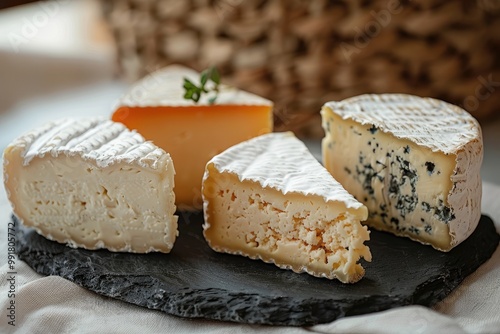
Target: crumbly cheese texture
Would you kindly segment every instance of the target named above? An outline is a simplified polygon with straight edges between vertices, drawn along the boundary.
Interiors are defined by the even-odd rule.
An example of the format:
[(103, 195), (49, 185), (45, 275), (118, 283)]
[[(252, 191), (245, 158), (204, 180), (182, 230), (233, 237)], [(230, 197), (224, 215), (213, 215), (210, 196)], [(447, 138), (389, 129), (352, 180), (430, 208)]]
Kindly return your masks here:
[(177, 216), (175, 216), (174, 167), (169, 155), (137, 133), (130, 131), (122, 124), (99, 118), (79, 120), (65, 119), (48, 123), (23, 135), (10, 144), (4, 152), (4, 173), (5, 187), (15, 214), (27, 226), (35, 228), (38, 233), (50, 239), (76, 247), (91, 249), (105, 248), (112, 251), (143, 253), (155, 251), (169, 253), (173, 246), (177, 235)]
[(367, 218), (367, 208), (351, 196), (310, 153), (302, 142), (289, 132), (266, 134), (234, 146), (210, 160), (207, 165), (203, 180), (204, 220), (204, 237), (215, 251), (241, 255), (275, 264), (279, 267), (297, 272), (306, 272), (316, 277), (336, 278), (345, 283), (352, 283), (361, 279), (365, 272), (359, 261), (361, 257), (371, 262), (371, 254), (364, 242), (369, 240), (369, 231), (360, 222)]
[(369, 213), (368, 224), (377, 229), (391, 232), (400, 236), (405, 236), (443, 251), (449, 251), (468, 237), (477, 226), (481, 213), (481, 182), (480, 171), (483, 155), (481, 127), (474, 118), (461, 108), (439, 100), (400, 94), (384, 94), (380, 95), (363, 95), (336, 102), (326, 103), (321, 111), (325, 136), (322, 143), (323, 163), (331, 173), (347, 190), (368, 207)]
[[(170, 154), (175, 162), (177, 173), (175, 177), (176, 205), (181, 210), (202, 209), (201, 183), (206, 163), (213, 157), (231, 146), (259, 135), (271, 132), (273, 128), (272, 102), (253, 94), (221, 84), (215, 103), (211, 104), (208, 100), (214, 97), (215, 93), (202, 94), (198, 103), (184, 98), (183, 82), (185, 78), (197, 84), (200, 82), (200, 74), (188, 68), (176, 65), (171, 65), (154, 72), (134, 84), (122, 98), (112, 117), (114, 121), (121, 122), (131, 129), (135, 129), (148, 140), (152, 141)], [(213, 84), (209, 81), (208, 87)]]

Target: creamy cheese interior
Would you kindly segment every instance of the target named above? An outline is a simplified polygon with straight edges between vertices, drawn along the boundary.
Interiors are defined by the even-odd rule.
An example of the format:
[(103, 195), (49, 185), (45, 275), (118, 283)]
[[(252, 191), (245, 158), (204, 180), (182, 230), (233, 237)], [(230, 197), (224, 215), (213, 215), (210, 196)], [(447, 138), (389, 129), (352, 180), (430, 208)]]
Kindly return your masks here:
[(23, 166), (22, 153), (18, 147), (10, 147), (5, 153), (6, 187), (15, 212), (23, 221), (25, 225), (34, 227), (41, 234), (53, 240), (88, 249), (107, 248), (114, 251), (126, 251), (142, 253), (152, 251), (169, 252), (173, 246), (177, 233), (177, 217), (173, 216), (175, 211), (174, 196), (172, 191), (174, 172), (171, 159), (166, 155), (162, 157), (156, 170), (122, 162), (118, 162), (100, 169), (90, 160), (85, 160), (78, 156), (71, 157), (63, 154), (53, 157), (47, 154), (44, 158), (35, 157), (27, 166)]
[(369, 248), (363, 243), (369, 239), (369, 233), (366, 227), (360, 224), (363, 210), (346, 209), (345, 204), (338, 202), (326, 202), (319, 196), (290, 193), (285, 194), (272, 188), (262, 188), (258, 183), (246, 180), (241, 182), (236, 175), (228, 172), (220, 173), (210, 162), (207, 167), (208, 177), (204, 180), (203, 191), (205, 202), (206, 223), (204, 227), (204, 234), (211, 247), (218, 251), (244, 255), (254, 259), (260, 259), (297, 272), (307, 272), (317, 277), (337, 278), (343, 282), (357, 282), (364, 274), (364, 269), (358, 262), (362, 256), (367, 261), (372, 260)]

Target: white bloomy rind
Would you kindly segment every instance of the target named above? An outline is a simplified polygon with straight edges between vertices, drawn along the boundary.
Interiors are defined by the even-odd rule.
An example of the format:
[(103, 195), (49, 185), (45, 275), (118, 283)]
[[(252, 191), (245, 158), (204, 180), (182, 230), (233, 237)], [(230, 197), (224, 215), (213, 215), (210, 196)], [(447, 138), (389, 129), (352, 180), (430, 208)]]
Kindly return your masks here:
[(304, 144), (291, 133), (287, 132), (263, 135), (231, 147), (208, 162), (203, 181), (204, 218), (204, 235), (210, 246), (216, 251), (247, 256), (253, 259), (259, 259), (296, 272), (306, 272), (316, 277), (336, 278), (343, 282), (356, 283), (364, 274), (364, 270), (358, 262), (361, 257), (370, 262), (371, 255), (367, 246), (362, 244), (369, 239), (369, 231), (360, 222), (367, 218), (367, 208), (346, 191), (310, 153)]
[(467, 149), (471, 142), (481, 141), (481, 130), (477, 120), (461, 108), (443, 101), (431, 98), (425, 98), (404, 94), (366, 94), (339, 101), (327, 102), (324, 106), (332, 110), (344, 119), (351, 119), (362, 124), (372, 125), (399, 138), (407, 139), (421, 146), (429, 148), (435, 152), (442, 152), (446, 154), (456, 154), (461, 150)]
[(311, 154), (305, 145), (290, 132), (274, 133), (260, 136), (232, 147), (212, 159), (209, 163), (213, 164), (220, 173), (227, 172), (237, 175), (240, 181), (250, 181), (258, 183), (264, 188), (272, 188), (285, 194), (290, 193), (298, 193), (306, 196), (313, 195), (322, 197), (325, 202), (342, 202), (346, 208), (361, 212), (366, 209), (364, 205), (356, 200), (352, 195), (347, 192)]
[[(254, 94), (232, 87), (223, 84), (219, 85), (219, 91), (217, 94), (212, 91), (207, 94), (202, 94), (198, 102), (184, 98), (185, 91), (183, 87), (183, 83), (185, 78), (197, 85), (200, 83), (200, 73), (192, 69), (179, 65), (171, 65), (153, 72), (146, 76), (134, 85), (135, 86), (120, 99), (119, 106), (132, 107), (148, 107), (169, 106), (173, 107), (200, 106), (207, 106), (211, 105), (210, 99), (217, 95), (214, 105), (232, 105), (273, 106), (271, 101)], [(209, 80), (206, 86), (209, 90), (215, 85)]]
[[(483, 156), (483, 148), (481, 128), (477, 120), (464, 110), (454, 105), (432, 98), (425, 98), (403, 94), (367, 94), (335, 102), (329, 102), (325, 104), (322, 111), (324, 127), (327, 135), (323, 141), (323, 158), (328, 170), (328, 145), (334, 145), (332, 136), (329, 132), (329, 113), (336, 114), (344, 120), (350, 120), (364, 126), (374, 126), (383, 132), (402, 140), (410, 142), (433, 153), (443, 155), (450, 159), (454, 159), (455, 166), (449, 180), (453, 185), (452, 189), (444, 197), (456, 218), (448, 223), (450, 242), (447, 246), (432, 245), (441, 250), (449, 250), (463, 241), (474, 231), (480, 218), (482, 187), (480, 172)], [(345, 157), (339, 157), (334, 158), (341, 163)], [(353, 148), (351, 154), (358, 154)], [(342, 178), (338, 180), (345, 185)]]
[(33, 227), (42, 235), (50, 239), (76, 247), (91, 249), (106, 248), (112, 251), (120, 251), (144, 253), (153, 251), (170, 252), (177, 235), (177, 217), (175, 211), (173, 187), (174, 167), (169, 155), (134, 131), (129, 131), (124, 125), (101, 118), (87, 119), (66, 119), (50, 122), (17, 138), (4, 150), (4, 164), (5, 186), (15, 214), (25, 225)]
[(150, 142), (146, 142), (142, 136), (134, 131), (130, 131), (122, 124), (99, 118), (78, 120), (64, 119), (50, 122), (16, 139), (10, 146), (25, 148), (21, 154), (23, 158), (23, 165), (27, 166), (34, 157), (42, 158), (47, 154), (57, 157), (62, 154), (69, 156), (79, 155), (82, 159), (95, 161), (98, 166), (102, 168), (119, 162), (134, 163), (146, 168), (158, 169), (158, 162), (160, 157), (167, 153)]

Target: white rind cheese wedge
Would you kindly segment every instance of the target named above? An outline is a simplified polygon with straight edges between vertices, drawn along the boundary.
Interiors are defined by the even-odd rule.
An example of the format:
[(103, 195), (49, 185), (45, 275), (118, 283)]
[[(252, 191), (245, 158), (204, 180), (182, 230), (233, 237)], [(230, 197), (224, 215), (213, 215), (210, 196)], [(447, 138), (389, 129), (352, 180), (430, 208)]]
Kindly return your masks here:
[(367, 218), (367, 208), (352, 197), (310, 153), (302, 142), (289, 132), (263, 135), (234, 146), (213, 158), (207, 164), (202, 186), (205, 218), (204, 235), (211, 248), (215, 251), (241, 255), (275, 264), (279, 267), (297, 272), (306, 272), (316, 277), (336, 278), (345, 283), (352, 283), (361, 279), (365, 271), (358, 262), (361, 257), (371, 262), (371, 254), (364, 242), (369, 240), (369, 231), (360, 222)]
[(325, 103), (321, 113), (326, 136), (323, 140), (322, 147), (324, 165), (347, 190), (367, 206), (370, 214), (367, 223), (377, 229), (387, 231), (430, 245), (441, 251), (448, 251), (466, 239), (476, 229), (481, 213), (481, 183), (480, 170), (483, 154), (483, 149), (481, 129), (477, 121), (463, 109), (439, 100), (400, 94), (363, 95), (336, 102)]
[(169, 253), (173, 246), (177, 235), (177, 219), (174, 202), (174, 167), (170, 156), (135, 132), (130, 131), (122, 124), (98, 118), (81, 120), (61, 120), (52, 122), (23, 135), (8, 146), (4, 152), (4, 172), (5, 186), (15, 214), (27, 226), (35, 228), (38, 233), (50, 239), (76, 247), (91, 249), (105, 248), (112, 251), (144, 253), (155, 251)]

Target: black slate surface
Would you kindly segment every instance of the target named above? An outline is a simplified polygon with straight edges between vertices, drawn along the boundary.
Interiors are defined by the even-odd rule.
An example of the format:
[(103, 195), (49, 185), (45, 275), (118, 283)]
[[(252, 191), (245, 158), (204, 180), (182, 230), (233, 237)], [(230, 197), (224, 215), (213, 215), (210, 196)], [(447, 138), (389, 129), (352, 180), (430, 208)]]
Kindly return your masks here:
[(399, 238), (387, 233), (372, 231), (369, 244), (373, 257), (373, 263), (363, 263), (367, 275), (359, 282), (350, 286), (334, 280), (315, 278), (307, 274), (296, 274), (262, 262), (238, 256), (216, 253), (209, 248), (202, 236), (202, 214), (181, 213), (179, 237), (171, 254), (149, 254), (143, 255), (74, 249), (45, 239), (32, 230), (18, 225), (18, 256), (40, 274), (61, 276), (99, 294), (182, 317), (214, 319), (244, 323), (300, 326), (329, 322), (342, 317), (369, 313), (405, 305), (417, 304), (430, 306), (441, 300), (448, 294), (468, 275), (474, 271), (492, 255), (498, 245), (500, 237), (496, 232), (492, 219), (483, 215), (478, 227), (471, 237), (450, 252), (443, 253), (404, 238)]

